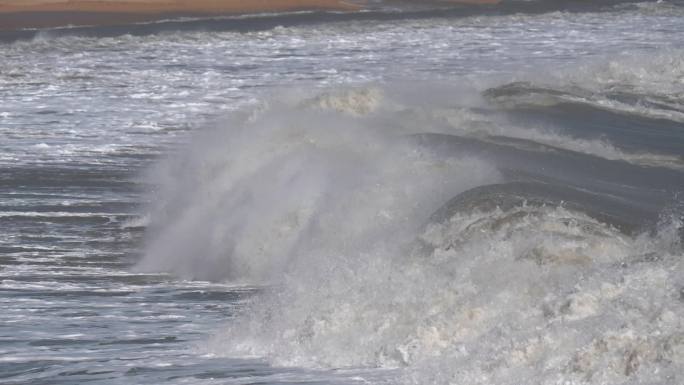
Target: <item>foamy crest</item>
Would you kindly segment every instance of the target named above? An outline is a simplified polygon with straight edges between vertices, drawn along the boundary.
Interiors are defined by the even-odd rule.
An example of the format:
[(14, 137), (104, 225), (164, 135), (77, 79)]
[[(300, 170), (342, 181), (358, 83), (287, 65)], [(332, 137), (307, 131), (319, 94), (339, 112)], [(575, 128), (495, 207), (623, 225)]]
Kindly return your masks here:
[[(416, 132), (452, 132), (462, 124), (477, 132), (479, 117), (464, 115), (461, 123), (446, 122), (435, 110), (403, 107), (359, 89), (338, 91), (283, 104), (276, 100), (206, 131), (183, 155), (156, 170), (161, 185), (152, 218), (148, 249), (140, 269), (169, 271), (186, 277), (268, 285), (207, 347), (214, 354), (264, 357), (276, 365), (328, 368), (393, 368), (391, 382), (422, 384), (571, 384), (674, 383), (684, 368), (681, 286), (684, 278), (678, 223), (665, 224), (655, 233), (630, 237), (586, 214), (563, 207), (524, 205), (505, 209), (459, 211), (440, 222), (431, 215), (452, 197), (469, 188), (500, 181), (500, 173), (485, 160), (438, 153), (405, 137)], [(359, 112), (356, 101), (375, 106)]]
[(321, 367), (367, 366), (386, 368), (400, 368), (398, 382), (420, 384), (571, 384), (676, 383), (684, 367), (684, 347), (681, 298), (682, 263), (678, 240), (665, 229), (657, 236), (628, 237), (582, 214), (559, 207), (518, 207), (506, 212), (499, 210), (458, 214), (443, 223), (429, 225), (419, 240), (423, 245), (412, 252), (379, 246), (356, 257), (347, 255), (321, 256), (312, 261), (316, 275), (290, 275), (288, 281), (273, 294), (259, 300), (213, 344), (213, 351), (267, 356), (276, 364)]
[(303, 107), (312, 107), (344, 113), (359, 116), (368, 114), (375, 111), (380, 107), (383, 97), (382, 91), (376, 87), (362, 87), (354, 89), (347, 89), (335, 92), (329, 92), (318, 95), (302, 103)]

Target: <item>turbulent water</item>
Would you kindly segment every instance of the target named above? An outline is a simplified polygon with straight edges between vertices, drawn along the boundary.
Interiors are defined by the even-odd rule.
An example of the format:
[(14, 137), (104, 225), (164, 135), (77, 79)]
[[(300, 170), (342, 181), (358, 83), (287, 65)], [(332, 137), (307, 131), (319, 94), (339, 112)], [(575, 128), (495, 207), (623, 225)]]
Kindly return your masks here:
[(8, 384), (287, 384), (680, 384), (684, 376), (684, 7), (674, 2), (566, 2), (544, 1), (434, 10), (434, 5), (389, 3), (363, 13), (304, 13), (206, 20), (167, 21), (122, 28), (73, 28), (3, 33), (0, 52), (0, 382)]

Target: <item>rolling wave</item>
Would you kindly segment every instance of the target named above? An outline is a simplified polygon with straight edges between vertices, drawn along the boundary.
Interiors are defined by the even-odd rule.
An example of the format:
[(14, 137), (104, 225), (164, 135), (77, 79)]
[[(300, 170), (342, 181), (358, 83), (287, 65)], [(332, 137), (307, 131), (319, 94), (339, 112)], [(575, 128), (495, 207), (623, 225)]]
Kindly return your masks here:
[[(353, 255), (309, 255), (307, 263), (316, 267), (287, 272), (287, 280), (277, 291), (260, 299), (211, 343), (212, 353), (266, 356), (275, 364), (314, 367), (370, 367), (396, 369), (398, 377), (389, 382), (424, 384), (469, 383), (481, 384), (558, 383), (582, 383), (667, 382), (681, 372), (682, 360), (680, 279), (682, 270), (680, 242), (675, 229), (682, 223), (665, 224), (656, 233), (629, 235), (569, 207), (521, 202), (518, 195), (499, 185), (500, 198), (517, 204), (495, 206), (483, 199), (481, 189), (466, 193), (448, 205), (449, 216), (430, 223), (419, 237), (421, 246), (401, 254), (381, 247)], [(472, 206), (473, 198), (487, 204)]]
[[(617, 111), (592, 98), (568, 102), (580, 93), (561, 82), (542, 87), (529, 83), (506, 83), (477, 92), (466, 86), (375, 85), (317, 91), (294, 91), (273, 97), (202, 132), (182, 154), (159, 165), (151, 174), (159, 186), (151, 216), (146, 254), (137, 268), (143, 271), (167, 271), (184, 277), (263, 286), (263, 290), (205, 347), (211, 354), (266, 357), (272, 364), (313, 368), (387, 368), (390, 383), (422, 384), (619, 383), (668, 383), (684, 369), (684, 346), (681, 303), (684, 173), (677, 165), (681, 140), (680, 121)], [(596, 150), (578, 145), (593, 140), (584, 124), (596, 126), (616, 150)], [(638, 161), (629, 150), (649, 154), (649, 162)], [(471, 94), (455, 105), (449, 96)], [(570, 103), (580, 111), (562, 114)], [(642, 137), (643, 147), (627, 146)]]
[[(531, 133), (510, 122), (510, 109), (495, 111), (490, 121), (479, 116), (493, 107), (487, 104), (448, 110), (461, 112), (461, 119), (445, 119), (444, 106), (412, 107), (399, 91), (373, 86), (311, 94), (301, 93), (269, 101), (205, 133), (177, 160), (162, 165), (152, 176), (163, 189), (152, 217), (150, 247), (140, 267), (146, 270), (162, 269), (195, 278), (272, 281), (302, 250), (324, 222), (349, 221), (356, 224), (381, 220), (387, 226), (393, 226), (397, 217), (412, 217), (411, 225), (395, 231), (410, 239), (430, 210), (457, 192), (483, 182), (520, 182), (526, 187), (525, 200), (534, 201), (529, 189), (557, 204), (582, 197), (582, 203), (574, 202), (588, 214), (631, 234), (654, 229), (664, 211), (676, 206), (684, 189), (684, 179), (674, 154), (670, 160), (666, 152), (658, 163), (656, 152), (644, 163), (623, 152), (599, 153), (576, 146), (577, 138), (549, 133)], [(374, 231), (363, 227), (348, 230), (348, 237), (374, 238)], [(643, 129), (644, 147), (649, 149), (649, 126), (627, 119), (628, 123)], [(339, 209), (349, 216), (358, 205), (365, 207), (356, 218), (342, 220), (343, 213), (331, 214)], [(675, 149), (681, 148), (675, 135), (658, 139)], [(611, 117), (599, 125), (621, 128)], [(200, 264), (187, 257), (194, 254), (204, 259)], [(483, 127), (510, 124), (498, 131)], [(481, 172), (463, 175), (469, 166)], [(278, 234), (266, 242), (260, 234)], [(500, 92), (501, 88), (485, 90), (484, 95)], [(429, 192), (412, 186), (431, 185)], [(542, 112), (532, 116), (539, 120)], [(207, 197), (198, 202), (196, 196)]]

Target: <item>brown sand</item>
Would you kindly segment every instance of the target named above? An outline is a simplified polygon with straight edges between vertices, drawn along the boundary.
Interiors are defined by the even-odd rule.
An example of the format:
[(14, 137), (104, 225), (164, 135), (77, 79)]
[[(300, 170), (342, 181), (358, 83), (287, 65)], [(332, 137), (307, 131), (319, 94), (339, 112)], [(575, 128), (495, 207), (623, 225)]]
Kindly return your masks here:
[(113, 25), (147, 21), (180, 16), (209, 16), (277, 11), (314, 10), (359, 10), (360, 6), (340, 0), (168, 0), (0, 0), (0, 30), (11, 30), (23, 28), (41, 28), (71, 25)]
[(200, 13), (246, 13), (268, 11), (279, 11), (295, 9), (357, 9), (358, 6), (339, 0), (252, 0), (248, 1), (242, 0), (0, 0), (0, 12), (105, 12), (128, 13), (181, 13), (185, 12)]
[[(42, 28), (72, 25), (113, 25), (156, 20), (170, 17), (187, 16), (214, 16), (221, 15), (304, 10), (337, 10), (352, 11), (362, 9), (364, 1), (324, 0), (0, 0), (0, 30), (13, 30), (23, 28)], [(452, 0), (453, 2), (468, 3), (482, 3), (491, 4), (500, 0)]]

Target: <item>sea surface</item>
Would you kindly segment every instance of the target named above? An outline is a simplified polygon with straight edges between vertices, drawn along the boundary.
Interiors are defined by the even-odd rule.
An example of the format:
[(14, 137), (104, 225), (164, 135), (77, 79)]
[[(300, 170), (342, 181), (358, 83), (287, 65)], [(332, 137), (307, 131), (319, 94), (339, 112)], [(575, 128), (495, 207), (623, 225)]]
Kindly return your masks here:
[(504, 1), (500, 6), (439, 8), (428, 3), (379, 2), (361, 14), (308, 12), (226, 18), (171, 20), (125, 27), (86, 27), (5, 32), (0, 41), (0, 384), (557, 384), (682, 384), (684, 376), (684, 4), (675, 2), (559, 1)]

